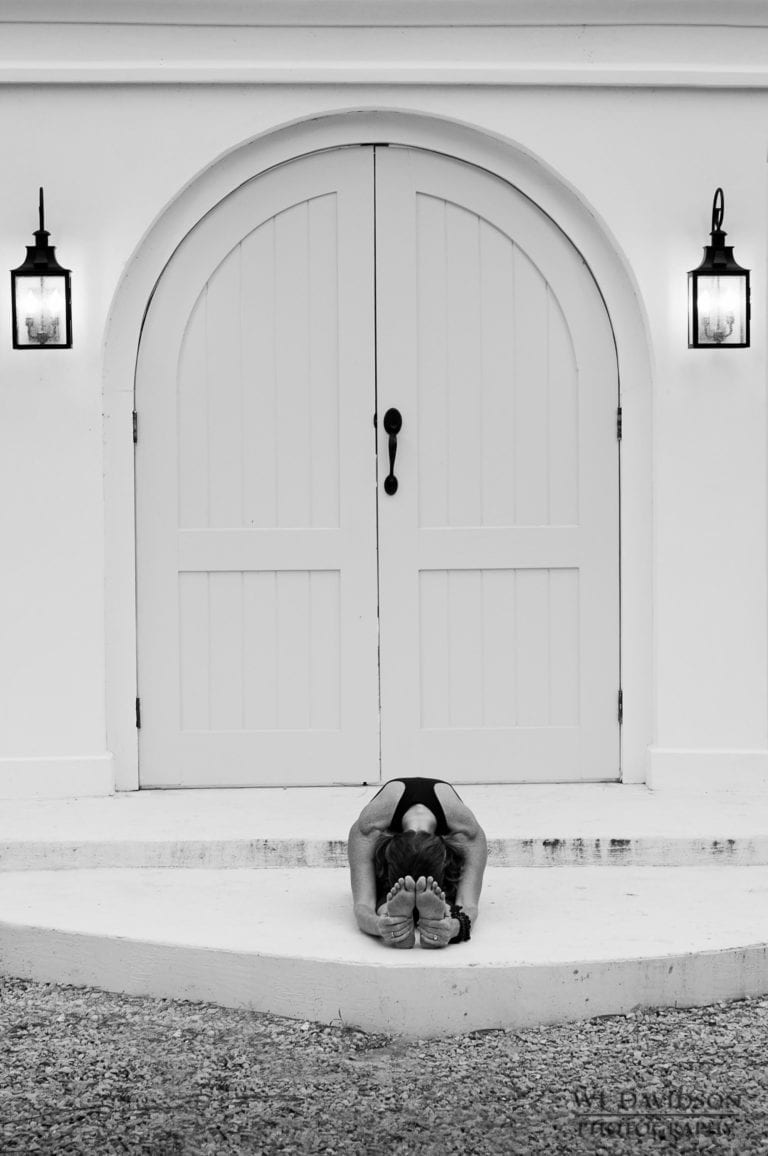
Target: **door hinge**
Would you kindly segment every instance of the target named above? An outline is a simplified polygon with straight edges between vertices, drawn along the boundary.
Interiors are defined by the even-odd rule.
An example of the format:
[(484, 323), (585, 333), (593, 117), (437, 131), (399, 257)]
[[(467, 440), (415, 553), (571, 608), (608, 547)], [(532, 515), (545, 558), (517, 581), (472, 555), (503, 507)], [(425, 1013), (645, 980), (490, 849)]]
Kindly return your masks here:
[(134, 444), (137, 444), (138, 438), (138, 415), (136, 410), (133, 410), (132, 415), (132, 420), (133, 440)]
[(623, 420), (622, 407), (619, 406), (617, 409), (617, 439), (621, 441), (623, 434)]
[(623, 724), (623, 690), (620, 688), (618, 692), (618, 721), (620, 725)]
[(141, 713), (140, 698), (137, 697), (135, 701), (136, 723), (136, 728), (139, 729), (141, 728)]

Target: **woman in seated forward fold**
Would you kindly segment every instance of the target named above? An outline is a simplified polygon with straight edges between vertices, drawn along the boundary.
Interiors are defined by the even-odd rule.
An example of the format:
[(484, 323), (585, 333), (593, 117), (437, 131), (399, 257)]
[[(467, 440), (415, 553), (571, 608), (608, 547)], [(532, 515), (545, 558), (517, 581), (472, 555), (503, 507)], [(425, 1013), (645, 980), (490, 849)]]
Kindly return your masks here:
[(418, 926), (421, 947), (432, 949), (468, 940), (476, 918), (487, 856), (486, 837), (475, 817), (450, 784), (438, 779), (402, 778), (388, 781), (365, 807), (350, 830), (348, 848), (355, 917), (360, 929), (394, 948), (412, 948), (415, 943), (415, 930)]

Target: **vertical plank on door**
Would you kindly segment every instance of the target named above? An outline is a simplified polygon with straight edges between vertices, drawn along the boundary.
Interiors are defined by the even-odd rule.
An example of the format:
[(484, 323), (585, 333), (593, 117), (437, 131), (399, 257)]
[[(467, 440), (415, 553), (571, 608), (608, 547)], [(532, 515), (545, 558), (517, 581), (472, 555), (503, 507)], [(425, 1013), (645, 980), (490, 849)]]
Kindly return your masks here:
[(242, 525), (242, 403), (240, 310), (234, 306), (240, 297), (240, 249), (238, 245), (224, 260), (208, 282), (206, 297), (206, 374), (208, 398), (209, 476), (210, 526), (216, 528)]
[(246, 730), (257, 731), (276, 730), (278, 725), (277, 592), (277, 575), (273, 570), (244, 573), (243, 633), (244, 673), (244, 726)]
[(200, 730), (210, 728), (210, 703), (209, 690), (210, 662), (208, 573), (179, 573), (179, 579), (180, 713), (180, 725), (182, 730)]
[(178, 397), (178, 515), (180, 528), (208, 526), (209, 522), (208, 477), (209, 473), (208, 446), (206, 352), (207, 324), (207, 290), (204, 289), (193, 308), (181, 350), (177, 383)]
[(277, 427), (276, 432), (278, 525), (284, 527), (310, 527), (311, 521), (312, 447), (310, 421), (309, 373), (310, 365), (309, 322), (310, 310), (308, 272), (309, 252), (309, 215), (307, 203), (302, 203), (284, 211), (275, 218), (275, 276)]
[(210, 726), (213, 731), (241, 730), (243, 725), (243, 575), (239, 572), (220, 571), (209, 574), (210, 664)]
[[(447, 376), (445, 386), (447, 394), (448, 416), (447, 484), (448, 490), (448, 525), (469, 526), (482, 524), (482, 367), (482, 325), (480, 311), (479, 224), (476, 214), (450, 203), (445, 205), (446, 299)], [(424, 271), (420, 279), (421, 294), (431, 290)]]
[(515, 524), (515, 456), (511, 449), (515, 444), (515, 401), (514, 378), (516, 338), (513, 243), (483, 220), (480, 230), (482, 279), (481, 285), (482, 341), (482, 406), (483, 449), (482, 458), (482, 524), (489, 526), (507, 526)]
[(517, 722), (520, 727), (544, 727), (549, 722), (549, 572), (541, 569), (521, 569), (516, 572), (516, 617), (515, 626), (516, 648)]
[[(550, 466), (548, 523), (555, 525), (575, 525), (579, 523), (579, 411), (578, 376), (571, 336), (561, 309), (552, 292), (548, 291), (549, 341), (549, 367), (548, 371), (550, 395), (549, 428), (549, 460)], [(590, 389), (590, 383), (585, 383), (585, 388)]]
[(485, 659), (484, 700), (484, 724), (490, 727), (514, 727), (517, 722), (517, 678), (515, 620), (515, 570), (490, 569), (483, 572), (483, 651)]
[(450, 682), (450, 726), (455, 727), (482, 727), (484, 690), (483, 617), (483, 601), (482, 572), (475, 569), (450, 571), (448, 576), (449, 598)]
[(515, 410), (516, 416), (514, 450), (516, 474), (516, 525), (545, 525), (548, 519), (549, 453), (548, 418), (549, 414), (548, 292), (546, 282), (527, 256), (517, 245), (515, 251), (515, 294), (514, 305), (516, 318), (515, 367)]
[[(418, 492), (417, 517), (420, 526), (448, 525), (448, 403), (445, 385), (448, 372), (448, 335), (446, 327), (448, 313), (445, 232), (445, 203), (435, 198), (418, 196), (415, 200), (417, 261), (419, 291), (416, 306), (418, 317), (417, 381), (416, 402), (418, 409), (418, 455), (417, 466)], [(404, 421), (408, 420), (408, 404), (402, 402)]]
[(311, 466), (310, 490), (311, 518), (308, 524), (314, 527), (339, 526), (340, 495), (339, 490), (339, 408), (338, 385), (339, 370), (338, 341), (337, 222), (337, 197), (327, 196), (309, 201), (308, 239), (309, 327), (309, 422)]
[(269, 527), (277, 525), (277, 447), (275, 437), (277, 401), (275, 354), (275, 229), (273, 220), (268, 220), (248, 235), (241, 244), (241, 271), (240, 306), (242, 341), (241, 349), (243, 388), (242, 404), (244, 460), (243, 464), (244, 524), (255, 527)]
[(339, 572), (334, 571), (314, 571), (309, 576), (310, 625), (309, 644), (309, 688), (310, 694), (309, 725), (314, 729), (337, 729), (341, 726), (340, 707), (340, 594)]
[(557, 726), (578, 726), (580, 721), (579, 687), (581, 663), (579, 580), (579, 571), (573, 567), (550, 571), (549, 578), (550, 603), (549, 646), (549, 724)]
[(443, 728), (450, 725), (450, 650), (448, 572), (444, 570), (422, 571), (419, 575), (419, 647), (418, 656), (420, 675), (420, 725), (425, 728)]
[(309, 655), (310, 621), (309, 571), (282, 571), (277, 574), (277, 636), (278, 640), (277, 673), (278, 729), (304, 730), (309, 728), (311, 715), (310, 706), (310, 668)]

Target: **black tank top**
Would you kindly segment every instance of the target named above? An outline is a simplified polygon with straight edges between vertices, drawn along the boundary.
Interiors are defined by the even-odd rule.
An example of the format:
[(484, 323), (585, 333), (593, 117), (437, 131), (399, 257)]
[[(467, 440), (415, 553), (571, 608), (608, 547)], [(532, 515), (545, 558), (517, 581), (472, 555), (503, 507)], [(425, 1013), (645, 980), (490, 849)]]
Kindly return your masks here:
[(436, 795), (434, 788), (435, 783), (446, 782), (442, 780), (415, 777), (393, 779), (388, 782), (401, 782), (405, 785), (405, 789), (396, 807), (389, 825), (391, 831), (402, 832), (402, 820), (403, 816), (409, 808), (417, 804), (425, 805), (435, 815), (437, 822), (436, 835), (447, 835), (449, 830), (443, 809)]

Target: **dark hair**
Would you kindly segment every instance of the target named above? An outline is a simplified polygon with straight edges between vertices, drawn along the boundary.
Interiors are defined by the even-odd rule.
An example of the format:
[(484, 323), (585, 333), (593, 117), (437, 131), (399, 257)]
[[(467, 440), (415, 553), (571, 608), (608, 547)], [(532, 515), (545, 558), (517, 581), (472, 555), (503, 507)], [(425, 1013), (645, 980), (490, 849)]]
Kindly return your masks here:
[(432, 876), (445, 893), (448, 903), (454, 903), (463, 865), (463, 857), (457, 843), (452, 836), (440, 836), (420, 831), (409, 831), (401, 833), (381, 835), (374, 853), (374, 866), (377, 890), (377, 908), (385, 901), (388, 892), (399, 878), (409, 875), (415, 878)]

